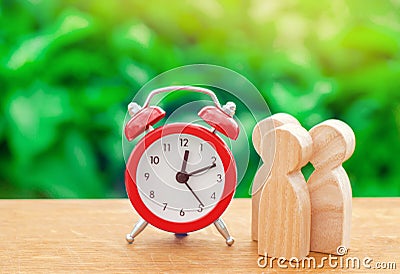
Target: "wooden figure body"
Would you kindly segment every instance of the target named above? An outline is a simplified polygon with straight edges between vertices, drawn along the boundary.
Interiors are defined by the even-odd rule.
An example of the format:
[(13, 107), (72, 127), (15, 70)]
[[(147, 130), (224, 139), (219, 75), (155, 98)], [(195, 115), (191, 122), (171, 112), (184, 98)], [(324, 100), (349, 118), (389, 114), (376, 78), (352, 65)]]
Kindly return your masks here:
[(306, 182), (301, 172), (301, 168), (308, 163), (312, 154), (312, 140), (310, 134), (302, 126), (291, 124), (286, 124), (267, 134), (264, 138), (273, 138), (275, 134), (276, 152), (270, 175), (261, 193), (259, 209), (258, 244), (258, 254), (263, 256), (267, 255), (270, 257), (284, 257), (287, 259), (294, 257), (301, 259), (309, 254), (310, 244), (310, 235), (311, 215), (310, 200)]
[[(259, 122), (254, 128), (252, 136), (253, 146), (262, 159), (263, 163), (255, 175), (252, 186), (252, 224), (251, 222), (252, 230), (252, 240), (258, 241), (258, 229), (259, 207), (259, 202), (262, 190), (270, 174), (272, 163), (275, 144), (274, 139), (267, 140), (263, 140), (263, 137), (269, 132), (285, 124), (293, 124), (300, 125), (297, 119), (288, 114), (282, 113), (278, 113), (267, 118)], [(267, 154), (270, 150), (272, 154)], [(274, 150), (271, 151), (272, 147)]]
[(337, 120), (328, 120), (314, 127), (310, 131), (313, 141), (313, 154), (311, 161), (315, 169), (308, 181), (308, 187), (310, 195), (312, 212), (311, 239), (311, 251), (343, 255), (337, 250), (339, 246), (349, 247), (351, 223), (352, 201), (352, 194), (350, 182), (346, 172), (342, 167), (342, 163), (351, 157), (355, 148), (355, 137), (351, 128), (346, 124)]

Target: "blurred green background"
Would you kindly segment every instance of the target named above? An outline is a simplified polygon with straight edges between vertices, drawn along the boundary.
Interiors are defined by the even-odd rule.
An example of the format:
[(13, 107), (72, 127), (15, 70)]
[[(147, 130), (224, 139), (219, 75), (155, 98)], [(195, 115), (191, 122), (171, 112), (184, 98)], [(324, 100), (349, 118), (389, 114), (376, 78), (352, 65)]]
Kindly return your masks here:
[[(259, 89), (271, 108), (271, 113), (286, 112), (295, 115), (307, 129), (326, 119), (335, 118), (345, 120), (354, 130), (358, 139), (355, 155), (345, 164), (352, 182), (353, 196), (400, 196), (400, 122), (400, 1), (331, 0), (219, 1), (159, 1), (85, 0), (80, 1), (0, 0), (0, 198), (74, 198), (123, 197), (125, 193), (123, 179), (124, 163), (121, 146), (121, 132), (127, 104), (141, 86), (160, 73), (178, 66), (196, 63), (209, 63), (226, 67), (244, 75)], [(235, 197), (247, 197), (252, 176), (246, 176)], [(252, 151), (252, 162), (258, 161), (257, 155)]]

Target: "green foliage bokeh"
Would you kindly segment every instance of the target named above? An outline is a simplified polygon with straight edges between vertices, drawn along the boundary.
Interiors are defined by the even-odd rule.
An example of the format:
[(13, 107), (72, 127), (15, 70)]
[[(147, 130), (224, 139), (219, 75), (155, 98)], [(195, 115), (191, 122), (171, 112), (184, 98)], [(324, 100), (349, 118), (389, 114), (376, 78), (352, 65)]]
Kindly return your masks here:
[[(123, 181), (124, 163), (121, 150), (122, 126), (127, 104), (141, 86), (160, 73), (179, 66), (197, 63), (208, 63), (226, 67), (244, 75), (261, 91), (273, 113), (286, 112), (295, 115), (307, 129), (326, 119), (337, 118), (345, 121), (355, 130), (357, 141), (356, 153), (345, 165), (351, 179), (354, 196), (400, 196), (400, 162), (396, 157), (400, 152), (400, 1), (329, 0), (239, 1), (126, 1), (90, 0), (86, 1), (16, 0), (1, 0), (0, 8), (0, 198), (75, 197), (121, 197), (125, 195)], [(251, 178), (247, 177), (236, 193), (236, 197), (247, 197)]]

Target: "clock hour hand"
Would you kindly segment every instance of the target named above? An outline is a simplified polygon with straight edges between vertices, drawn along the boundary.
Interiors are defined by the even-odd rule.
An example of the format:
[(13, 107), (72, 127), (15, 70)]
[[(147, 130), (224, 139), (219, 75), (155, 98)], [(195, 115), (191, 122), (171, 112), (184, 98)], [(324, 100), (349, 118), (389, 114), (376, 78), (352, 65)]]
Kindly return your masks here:
[(184, 155), (184, 156), (182, 164), (181, 171), (179, 172), (183, 173), (186, 173), (186, 168), (189, 155), (189, 150), (185, 150)]
[(186, 186), (197, 200), (200, 204), (200, 205), (204, 207), (204, 205), (196, 194), (187, 182), (189, 178), (189, 176), (186, 172), (187, 161), (189, 156), (189, 150), (185, 150), (184, 157), (182, 165), (181, 171), (176, 174), (176, 180), (180, 183), (182, 183), (186, 185)]
[(191, 176), (197, 174), (210, 169), (216, 167), (216, 165), (214, 162), (212, 165), (205, 167), (199, 169), (189, 173), (186, 175)]

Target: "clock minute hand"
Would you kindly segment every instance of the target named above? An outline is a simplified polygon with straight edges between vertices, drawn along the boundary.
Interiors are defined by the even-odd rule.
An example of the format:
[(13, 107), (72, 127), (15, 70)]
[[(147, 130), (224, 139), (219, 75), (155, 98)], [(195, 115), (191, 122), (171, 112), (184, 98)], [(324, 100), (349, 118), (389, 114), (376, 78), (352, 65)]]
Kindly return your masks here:
[[(201, 168), (185, 175), (189, 176), (186, 178), (189, 179), (189, 177), (195, 174), (202, 173), (200, 172), (205, 171), (215, 167), (216, 165), (214, 162), (212, 165), (205, 167)], [(200, 205), (204, 207), (204, 205), (199, 198), (188, 184), (187, 182), (188, 181), (184, 182), (186, 186), (191, 192), (195, 197), (200, 204)]]
[(205, 167), (199, 169), (189, 173), (186, 175), (191, 176), (197, 174), (210, 169), (216, 167), (216, 165), (214, 162), (212, 165)]

